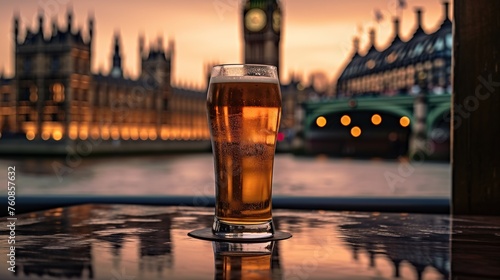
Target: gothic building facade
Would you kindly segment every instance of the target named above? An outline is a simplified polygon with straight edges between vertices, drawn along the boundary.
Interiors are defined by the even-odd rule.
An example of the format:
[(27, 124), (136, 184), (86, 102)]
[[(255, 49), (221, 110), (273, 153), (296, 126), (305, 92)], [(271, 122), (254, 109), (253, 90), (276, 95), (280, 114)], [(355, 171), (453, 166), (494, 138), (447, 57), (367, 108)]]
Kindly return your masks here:
[(399, 19), (394, 19), (394, 36), (388, 47), (382, 50), (378, 50), (375, 45), (375, 30), (370, 30), (370, 44), (367, 51), (362, 55), (359, 46), (359, 39), (355, 37), (353, 55), (337, 81), (336, 90), (338, 97), (370, 96), (416, 94), (423, 92), (431, 94), (451, 93), (451, 80), (452, 23), (448, 14), (448, 2), (443, 2), (443, 21), (436, 31), (428, 33), (422, 28), (422, 9), (416, 9), (416, 28), (411, 38), (405, 42), (400, 38), (399, 25)]
[(120, 39), (118, 33), (114, 36), (111, 69), (106, 73), (92, 73), (91, 67), (94, 20), (91, 16), (88, 20), (88, 30), (76, 29), (73, 25), (73, 14), (68, 10), (67, 17), (67, 25), (62, 28), (54, 20), (51, 34), (44, 33), (44, 18), (41, 14), (38, 19), (38, 27), (35, 31), (27, 28), (23, 40), (20, 35), (19, 16), (15, 15), (13, 32), (15, 44), (15, 73), (13, 78), (0, 77), (0, 137), (20, 137), (32, 141), (67, 141), (92, 139), (129, 141), (182, 140), (200, 140), (209, 138), (205, 110), (205, 93), (201, 91), (172, 87), (171, 82), (171, 75), (174, 44), (170, 41), (166, 49), (161, 38), (154, 44), (145, 45), (143, 36), (139, 37), (139, 52), (141, 67), (139, 76), (134, 79), (124, 75)]

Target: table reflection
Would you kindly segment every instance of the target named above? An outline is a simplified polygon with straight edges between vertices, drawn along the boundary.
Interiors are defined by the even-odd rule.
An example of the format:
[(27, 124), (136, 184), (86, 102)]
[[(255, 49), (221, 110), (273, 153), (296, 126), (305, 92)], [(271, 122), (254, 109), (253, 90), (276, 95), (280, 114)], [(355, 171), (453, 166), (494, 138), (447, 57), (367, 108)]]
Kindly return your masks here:
[[(369, 216), (348, 216), (343, 224), (339, 225), (339, 231), (345, 234), (342, 238), (352, 249), (354, 260), (358, 260), (360, 252), (364, 251), (369, 257), (369, 267), (376, 267), (376, 255), (386, 256), (393, 264), (393, 277), (397, 278), (401, 277), (401, 267), (404, 263), (408, 264), (414, 269), (415, 279), (422, 279), (426, 268), (437, 270), (443, 279), (448, 279), (450, 266), (449, 253), (449, 220), (428, 215), (412, 216), (405, 214), (390, 219), (386, 216), (381, 217), (379, 213), (375, 213)], [(420, 225), (427, 225), (423, 230)]]
[(212, 242), (214, 253), (215, 272), (214, 279), (230, 279), (255, 280), (260, 279), (264, 280), (277, 279), (281, 279), (281, 272), (279, 266), (279, 259), (275, 253), (277, 242), (272, 241), (261, 243), (248, 243), (244, 244), (240, 243), (216, 242)]
[[(191, 238), (186, 235), (190, 230), (211, 226), (213, 218), (213, 208), (135, 206), (125, 205), (83, 205), (66, 208), (61, 208), (19, 216), (16, 231), (16, 274), (8, 272), (5, 262), (0, 263), (0, 279), (64, 279), (68, 278), (97, 279), (366, 279), (445, 279), (449, 277), (449, 242), (450, 224), (448, 216), (436, 215), (331, 212), (325, 211), (296, 211), (276, 210), (273, 214), (277, 229), (293, 233), (293, 238), (274, 243), (272, 253), (266, 254), (243, 255), (218, 253), (212, 242)], [(0, 254), (8, 254), (8, 244), (0, 242)], [(5, 234), (6, 222), (0, 222), (1, 233)]]

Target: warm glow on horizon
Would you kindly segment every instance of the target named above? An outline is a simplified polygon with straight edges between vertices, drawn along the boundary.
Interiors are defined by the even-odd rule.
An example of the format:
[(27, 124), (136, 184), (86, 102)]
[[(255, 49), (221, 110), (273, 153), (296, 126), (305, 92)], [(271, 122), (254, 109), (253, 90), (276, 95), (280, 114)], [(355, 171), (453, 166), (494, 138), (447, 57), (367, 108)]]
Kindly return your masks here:
[(44, 140), (48, 140), (50, 137), (50, 132), (46, 131), (43, 131), (41, 135), (41, 138)]
[(147, 140), (148, 138), (148, 132), (145, 130), (141, 130), (140, 133), (140, 139), (143, 140)]
[[(95, 20), (93, 50), (91, 68), (94, 74), (102, 70), (104, 74), (109, 73), (112, 53), (113, 35), (117, 31), (121, 34), (122, 51), (126, 76), (137, 77), (139, 71), (138, 40), (139, 34), (144, 34), (146, 45), (156, 45), (158, 35), (162, 36), (165, 49), (171, 39), (175, 44), (175, 52), (173, 62), (173, 84), (202, 88), (206, 82), (206, 64), (215, 63), (243, 63), (242, 22), (242, 7), (236, 4), (227, 6), (222, 10), (217, 10), (214, 1), (204, 1), (200, 0), (180, 1), (171, 0), (161, 1), (144, 0), (140, 2), (126, 1), (48, 1), (30, 0), (22, 1), (7, 0), (2, 1), (0, 33), (3, 37), (0, 46), (0, 67), (8, 77), (13, 75), (13, 15), (17, 11), (21, 18), (19, 38), (23, 38), (27, 26), (34, 30), (38, 25), (38, 14), (40, 9), (45, 11), (44, 29), (47, 36), (51, 33), (52, 19), (57, 16), (59, 25), (63, 30), (66, 25), (66, 11), (69, 4), (74, 10), (73, 29), (81, 28), (86, 38), (88, 31), (88, 15), (93, 13)], [(395, 5), (397, 1), (378, 0), (336, 1), (313, 0), (309, 1), (293, 0), (282, 0), (283, 14), (283, 25), (281, 43), (281, 81), (288, 82), (292, 73), (299, 76), (307, 83), (311, 74), (324, 73), (328, 83), (334, 82), (340, 71), (352, 56), (352, 38), (359, 35), (362, 53), (366, 50), (368, 43), (368, 28), (375, 27), (377, 48), (382, 49), (389, 43), (393, 36), (393, 17), (401, 13), (401, 36), (405, 41), (410, 37), (415, 29), (415, 20), (414, 7), (419, 6), (424, 8), (423, 20), (424, 28), (428, 33), (436, 30), (442, 21), (442, 8), (441, 1), (435, 0), (408, 1), (408, 8), (397, 12)], [(384, 17), (381, 22), (375, 23), (373, 13), (374, 9), (380, 9)], [(118, 4), (121, 12), (115, 11)], [(450, 4), (450, 15), (454, 9)]]
[(54, 140), (58, 141), (62, 139), (63, 135), (61, 131), (60, 130), (56, 130), (52, 132), (52, 136)]
[(35, 133), (32, 131), (28, 131), (26, 134), (26, 138), (29, 140), (33, 140), (35, 137)]

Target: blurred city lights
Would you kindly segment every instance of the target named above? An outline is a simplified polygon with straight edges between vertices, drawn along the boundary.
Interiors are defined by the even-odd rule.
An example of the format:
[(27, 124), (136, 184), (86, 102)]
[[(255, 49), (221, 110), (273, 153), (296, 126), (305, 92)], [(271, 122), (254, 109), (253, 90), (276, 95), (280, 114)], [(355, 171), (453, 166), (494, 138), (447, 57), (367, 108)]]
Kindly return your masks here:
[(354, 137), (358, 137), (360, 136), (362, 131), (361, 130), (358, 126), (355, 126), (351, 128), (351, 135)]
[(321, 116), (316, 119), (316, 123), (318, 126), (319, 127), (324, 127), (326, 125), (327, 121), (325, 117)]
[(375, 125), (379, 125), (382, 121), (382, 119), (380, 115), (378, 114), (374, 114), (371, 118), (371, 122)]
[(348, 126), (351, 122), (351, 118), (347, 115), (345, 115), (341, 117), (341, 124), (345, 126)]
[(406, 116), (404, 116), (400, 118), (400, 125), (403, 127), (408, 127), (410, 123), (410, 119)]

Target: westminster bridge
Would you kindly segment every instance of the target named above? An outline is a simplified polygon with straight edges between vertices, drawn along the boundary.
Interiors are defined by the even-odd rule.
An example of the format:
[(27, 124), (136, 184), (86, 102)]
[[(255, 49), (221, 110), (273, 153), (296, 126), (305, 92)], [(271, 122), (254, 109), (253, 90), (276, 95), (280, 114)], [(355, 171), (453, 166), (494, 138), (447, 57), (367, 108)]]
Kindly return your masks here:
[(433, 158), (432, 159), (448, 160), (450, 153), (450, 125), (452, 120), (450, 112), (450, 94), (432, 95), (420, 94), (418, 95), (390, 96), (376, 97), (372, 96), (338, 99), (311, 101), (305, 103), (304, 131), (305, 149), (307, 153), (324, 153), (342, 156), (365, 157), (378, 157), (391, 158), (403, 156), (408, 156), (413, 159)]

